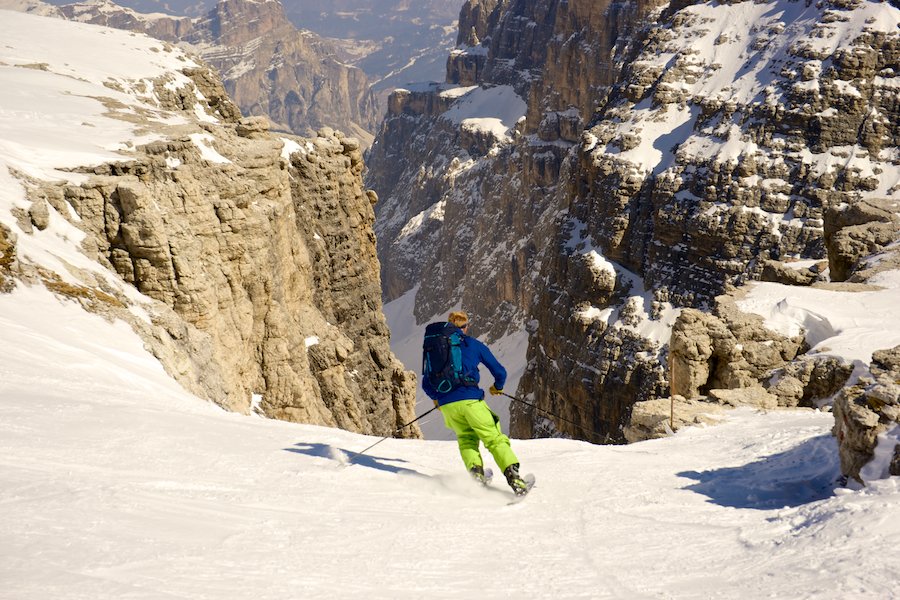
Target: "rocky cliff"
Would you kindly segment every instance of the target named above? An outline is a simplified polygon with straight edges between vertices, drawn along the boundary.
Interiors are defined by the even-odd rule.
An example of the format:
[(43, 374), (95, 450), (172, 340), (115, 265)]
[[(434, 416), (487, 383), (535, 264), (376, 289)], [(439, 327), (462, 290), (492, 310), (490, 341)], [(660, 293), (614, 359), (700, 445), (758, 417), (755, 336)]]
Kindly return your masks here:
[[(386, 301), (418, 285), (415, 314), (422, 321), (458, 303), (469, 308), (479, 320), (479, 329), (491, 339), (521, 328), (536, 290), (541, 257), (561, 201), (557, 198), (563, 159), (578, 140), (584, 123), (591, 117), (596, 94), (605, 92), (623, 64), (628, 34), (641, 23), (651, 7), (644, 3), (590, 2), (499, 2), (495, 0), (467, 1), (460, 12), (459, 45), (448, 59), (447, 84), (400, 89), (390, 97), (388, 112), (375, 144), (367, 156), (367, 184), (379, 194), (376, 225)], [(619, 26), (621, 37), (612, 37), (603, 32)], [(575, 68), (588, 63), (601, 68)], [(544, 68), (552, 62), (564, 68)]]
[(367, 76), (360, 69), (347, 65), (338, 59), (339, 50), (330, 42), (311, 32), (297, 30), (288, 19), (280, 2), (247, 0), (222, 0), (202, 18), (174, 17), (161, 14), (143, 14), (118, 6), (108, 0), (94, 0), (60, 7), (63, 14), (70, 19), (140, 32), (177, 44), (199, 55), (220, 73), (229, 94), (246, 115), (267, 115), (278, 129), (309, 136), (324, 126), (336, 128), (358, 138), (366, 147), (370, 142), (379, 116)]
[[(821, 277), (845, 280), (863, 255), (876, 252), (896, 239), (896, 227), (883, 222), (880, 232), (853, 235), (854, 213), (891, 212), (872, 205), (890, 201), (896, 179), (896, 96), (891, 79), (897, 67), (896, 8), (879, 2), (814, 6), (788, 2), (693, 6), (670, 12), (645, 34), (622, 79), (573, 154), (573, 178), (555, 246), (560, 249), (546, 265), (547, 283), (534, 311), (540, 325), (529, 352), (532, 369), (522, 385), (544, 408), (558, 406), (560, 393), (578, 422), (618, 439), (634, 399), (668, 395), (668, 389), (691, 396), (710, 389), (759, 385), (769, 371), (796, 357), (798, 349), (775, 353), (770, 332), (755, 341), (768, 344), (763, 354), (739, 343), (737, 355), (717, 353), (715, 344), (700, 362), (711, 367), (695, 381), (680, 375), (678, 324), (671, 340), (638, 334), (684, 306), (707, 309), (715, 296), (750, 279), (784, 279), (806, 285)], [(826, 261), (805, 272), (782, 267), (784, 262), (799, 259)], [(720, 372), (741, 363), (751, 366), (743, 377)], [(622, 312), (638, 315), (630, 327)], [(701, 328), (707, 336), (717, 329), (706, 324)], [(534, 430), (525, 424), (520, 435)]]
[[(791, 1), (676, 4), (484, 0), (467, 2), (460, 17), (459, 47), (449, 56), (447, 84), (396, 92), (370, 157), (368, 181), (381, 197), (376, 225), (387, 300), (417, 286), (416, 316), (423, 321), (458, 303), (474, 312), (493, 338), (521, 326), (530, 332), (527, 371), (518, 390), (539, 408), (511, 407), (514, 436), (569, 435), (595, 441), (623, 442), (634, 402), (679, 395), (761, 407), (811, 405), (831, 399), (869, 367), (866, 359), (848, 366), (826, 349), (811, 357), (807, 338), (775, 332), (760, 319), (741, 314), (738, 287), (756, 279), (804, 287), (853, 280), (848, 289), (873, 290), (864, 265), (898, 240), (897, 215), (897, 27), (900, 11), (890, 3), (854, 1), (811, 4)], [(492, 98), (509, 89), (521, 100), (515, 111)]]
[[(145, 55), (170, 57), (180, 70), (149, 78), (104, 76), (100, 66), (90, 64), (92, 78), (100, 77), (109, 97), (90, 101), (104, 104), (105, 131), (122, 122), (139, 133), (120, 145), (121, 160), (70, 168), (62, 181), (15, 172), (24, 186), (24, 200), (12, 209), (12, 226), (0, 230), (0, 287), (9, 288), (11, 280), (39, 283), (93, 311), (130, 322), (165, 367), (184, 387), (229, 409), (385, 436), (413, 417), (415, 379), (390, 353), (388, 329), (381, 311), (380, 286), (374, 236), (372, 197), (361, 184), (362, 158), (359, 141), (325, 128), (309, 139), (272, 135), (264, 118), (242, 117), (215, 74), (167, 45), (109, 30), (44, 19), (86, 45), (119, 41), (121, 64), (138, 65), (127, 49), (133, 39), (148, 47)], [(55, 236), (65, 222), (73, 229), (57, 243), (78, 244), (79, 255), (93, 259), (81, 265), (36, 262), (33, 246)], [(78, 73), (77, 55), (65, 65), (54, 64), (27, 45), (17, 50), (7, 76), (36, 63), (62, 86), (72, 85), (68, 73)], [(99, 116), (83, 117), (84, 123), (70, 127), (93, 127)], [(403, 434), (418, 436), (416, 427)]]

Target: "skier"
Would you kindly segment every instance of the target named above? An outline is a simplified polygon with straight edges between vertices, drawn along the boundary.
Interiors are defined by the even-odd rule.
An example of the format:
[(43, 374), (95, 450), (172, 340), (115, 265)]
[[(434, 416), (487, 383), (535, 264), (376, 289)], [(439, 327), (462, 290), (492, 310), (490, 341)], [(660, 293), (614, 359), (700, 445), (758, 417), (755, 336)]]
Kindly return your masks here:
[[(506, 371), (484, 343), (467, 335), (469, 320), (466, 312), (450, 312), (447, 323), (432, 324), (426, 329), (425, 352), (423, 359), (423, 389), (443, 414), (445, 425), (456, 434), (460, 453), (467, 469), (475, 479), (483, 484), (487, 483), (482, 457), (479, 450), (479, 442), (483, 442), (506, 477), (508, 483), (516, 495), (524, 495), (529, 491), (529, 484), (519, 475), (519, 461), (511, 449), (509, 438), (503, 434), (498, 417), (484, 401), (484, 392), (479, 386), (479, 364), (483, 363), (494, 378), (494, 384), (489, 388), (492, 395), (501, 394), (506, 380)], [(454, 338), (457, 350), (457, 375), (450, 374), (444, 381), (434, 376), (431, 365), (439, 360), (430, 355), (429, 338)], [(445, 356), (444, 362), (450, 362), (450, 358)]]

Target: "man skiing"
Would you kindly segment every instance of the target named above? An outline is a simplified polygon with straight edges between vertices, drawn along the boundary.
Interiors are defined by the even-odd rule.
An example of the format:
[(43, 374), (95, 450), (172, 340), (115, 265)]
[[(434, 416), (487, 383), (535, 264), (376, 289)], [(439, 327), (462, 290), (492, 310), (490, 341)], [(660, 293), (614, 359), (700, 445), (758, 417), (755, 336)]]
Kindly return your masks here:
[[(484, 392), (479, 386), (479, 364), (483, 363), (495, 379), (489, 391), (494, 395), (501, 394), (506, 380), (506, 371), (484, 343), (467, 335), (469, 320), (466, 312), (450, 312), (448, 322), (429, 325), (426, 331), (422, 384), (425, 392), (441, 410), (446, 426), (456, 434), (461, 456), (467, 469), (477, 481), (487, 484), (478, 442), (483, 442), (506, 477), (508, 483), (516, 495), (525, 495), (530, 486), (519, 474), (519, 461), (511, 449), (509, 438), (502, 433), (499, 418), (484, 401)], [(443, 359), (437, 359), (438, 353), (433, 347), (448, 338), (453, 340)], [(457, 373), (453, 373), (452, 356), (455, 352)], [(444, 365), (433, 364), (444, 361)]]

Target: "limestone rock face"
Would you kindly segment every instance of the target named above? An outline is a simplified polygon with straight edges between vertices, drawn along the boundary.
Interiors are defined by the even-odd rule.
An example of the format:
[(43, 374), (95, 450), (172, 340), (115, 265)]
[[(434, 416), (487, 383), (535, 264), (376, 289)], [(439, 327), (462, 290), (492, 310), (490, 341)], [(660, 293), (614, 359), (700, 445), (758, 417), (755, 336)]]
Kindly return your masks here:
[(282, 129), (307, 136), (323, 126), (335, 127), (357, 137), (368, 145), (376, 128), (378, 118), (375, 99), (369, 88), (368, 79), (361, 69), (348, 66), (336, 59), (336, 49), (327, 41), (309, 32), (297, 30), (289, 21), (280, 2), (255, 2), (244, 0), (227, 0), (219, 2), (202, 23), (203, 29), (184, 40), (203, 48), (200, 55), (222, 74), (226, 89), (245, 114), (266, 115)]
[[(805, 286), (861, 284), (897, 257), (883, 254), (897, 238), (897, 84), (900, 35), (891, 26), (898, 10), (895, 5), (852, 2), (806, 4), (777, 0), (718, 4), (566, 1), (496, 2), (469, 0), (461, 11), (459, 44), (448, 60), (447, 84), (397, 92), (370, 155), (367, 183), (379, 193), (376, 225), (386, 301), (418, 287), (415, 311), (420, 323), (458, 304), (473, 313), (489, 339), (523, 327), (529, 332), (528, 366), (516, 394), (530, 397), (539, 410), (512, 405), (511, 433), (519, 437), (562, 434), (595, 441), (622, 441), (633, 403), (677, 394), (729, 402), (755, 397), (757, 406), (813, 406), (834, 396), (849, 378), (848, 365), (816, 356), (805, 357), (802, 337), (788, 339), (734, 308), (734, 289), (758, 279)], [(509, 86), (526, 105), (519, 118), (494, 137), (473, 135), (471, 121), (494, 116), (474, 109), (483, 95)]]
[(827, 244), (829, 265), (833, 281), (843, 281), (849, 279), (860, 263), (860, 259), (877, 253), (900, 237), (900, 217), (897, 212), (900, 208), (900, 200), (873, 199), (848, 205), (842, 204), (831, 208), (826, 212), (824, 224), (825, 239)]
[(323, 126), (335, 127), (357, 137), (367, 146), (371, 141), (378, 117), (375, 98), (369, 89), (368, 79), (362, 70), (347, 65), (337, 59), (337, 49), (328, 41), (308, 31), (298, 31), (287, 18), (281, 2), (258, 2), (251, 0), (220, 0), (203, 19), (142, 14), (116, 5), (109, 0), (96, 0), (86, 3), (63, 6), (60, 10), (71, 19), (141, 32), (177, 44), (199, 55), (220, 73), (228, 93), (244, 114), (266, 116), (281, 130), (303, 135), (312, 135)]
[(821, 262), (811, 267), (805, 267), (795, 268), (790, 266), (790, 263), (783, 263), (780, 261), (768, 259), (763, 262), (763, 267), (759, 280), (764, 281), (780, 283), (787, 285), (795, 285), (804, 286), (811, 285), (819, 279), (823, 271), (822, 266), (827, 263)]
[[(772, 113), (723, 101), (672, 91), (678, 87), (699, 86), (722, 67), (681, 46), (689, 32), (708, 33), (702, 25), (706, 17), (689, 9), (675, 15), (671, 22), (648, 34), (646, 54), (630, 64), (621, 97), (612, 99), (582, 143), (578, 213), (608, 258), (644, 275), (653, 288), (665, 287), (669, 297), (684, 305), (722, 290), (725, 283), (737, 283), (762, 265), (753, 264), (758, 257), (773, 258), (789, 255), (823, 258), (823, 221), (828, 206), (854, 203), (859, 191), (871, 189), (854, 174), (836, 166), (826, 173), (790, 156), (802, 147), (821, 153), (831, 153), (821, 136), (810, 137), (812, 115), (792, 81), (784, 81), (784, 103), (773, 103)], [(685, 129), (672, 135), (672, 153), (651, 160), (644, 150), (651, 139), (641, 124), (645, 118), (677, 126), (682, 114)], [(710, 136), (742, 142), (754, 151), (727, 158), (695, 151), (699, 141)], [(841, 107), (845, 98), (834, 91), (848, 75), (837, 69), (826, 76), (830, 86), (815, 98), (820, 107)], [(878, 52), (885, 51), (886, 61), (872, 68), (889, 68), (895, 40), (853, 40), (860, 52), (873, 43)], [(783, 145), (755, 126), (765, 122), (789, 132), (791, 144)], [(880, 94), (875, 94), (866, 106), (855, 106), (854, 118), (863, 119), (867, 109), (881, 110)], [(794, 66), (807, 63), (805, 47), (799, 44), (788, 51)], [(671, 49), (680, 57), (664, 72), (654, 52), (665, 55)], [(775, 35), (775, 30), (748, 41), (750, 50)], [(880, 85), (880, 79), (868, 71), (867, 85)], [(718, 125), (736, 117), (735, 129)], [(844, 150), (836, 148), (831, 155), (839, 159)], [(777, 215), (800, 217), (788, 222)], [(642, 241), (648, 234), (654, 237), (649, 245)], [(638, 109), (642, 102), (651, 102), (648, 109)], [(877, 155), (872, 155), (873, 165), (882, 161)], [(813, 30), (828, 29), (821, 22)]]
[[(550, 344), (547, 339), (568, 335), (572, 322), (590, 314), (604, 330), (636, 301), (646, 307), (643, 330), (664, 326), (668, 311), (681, 312), (669, 340), (661, 339), (650, 363), (669, 362), (664, 377), (643, 390), (666, 390), (689, 397), (705, 395), (712, 389), (764, 386), (783, 404), (810, 404), (846, 380), (846, 365), (820, 367), (786, 367), (803, 347), (722, 316), (713, 298), (749, 280), (762, 278), (810, 286), (829, 276), (822, 268), (791, 271), (785, 266), (795, 259), (829, 263), (832, 280), (863, 281), (866, 257), (896, 240), (894, 186), (897, 167), (890, 157), (896, 146), (896, 92), (885, 88), (897, 65), (898, 34), (875, 25), (877, 11), (896, 12), (890, 5), (819, 4), (814, 11), (785, 20), (763, 16), (777, 3), (718, 5), (671, 5), (637, 43), (618, 84), (596, 102), (598, 109), (570, 157), (572, 180), (561, 202), (564, 209), (552, 247), (558, 250), (542, 261), (544, 279), (533, 312), (537, 332), (529, 346), (529, 371), (518, 392), (532, 394), (537, 405), (552, 411), (559, 403), (560, 371), (582, 391), (565, 390), (580, 405), (585, 394), (610, 421), (594, 423), (597, 430), (615, 432), (627, 422), (629, 404), (655, 396), (622, 397), (612, 386), (602, 387), (593, 371), (618, 354), (616, 366), (599, 379), (626, 382), (645, 369), (646, 353), (624, 354), (618, 337), (583, 336), (568, 344)], [(572, 282), (586, 274), (581, 266), (589, 256), (606, 262), (615, 274), (617, 291), (628, 285), (639, 293), (612, 293)], [(513, 430), (524, 436), (537, 432), (530, 415), (513, 413)], [(755, 26), (748, 31), (734, 27), (733, 12), (753, 8)], [(868, 25), (841, 39), (834, 24), (860, 18)], [(758, 87), (742, 76), (752, 70)], [(709, 23), (724, 24), (714, 33)]]
[(16, 247), (14, 234), (4, 225), (0, 223), (0, 293), (6, 292), (10, 290), (13, 283), (13, 271), (16, 260)]
[(712, 389), (709, 393), (710, 398), (721, 404), (733, 407), (746, 406), (751, 406), (766, 410), (776, 408), (777, 406), (777, 398), (760, 386), (753, 386), (744, 388), (728, 389)]
[(500, 14), (496, 9), (501, 0), (467, 0), (460, 11), (457, 42), (457, 46), (462, 47), (466, 46), (473, 47), (481, 45), (481, 41), (488, 38), (496, 25), (496, 21)]
[(633, 405), (629, 421), (623, 430), (624, 437), (629, 443), (665, 437), (686, 426), (701, 425), (712, 425), (721, 421), (724, 415), (724, 408), (718, 404), (705, 401), (701, 399), (688, 399), (677, 395), (672, 398), (662, 398), (638, 402)]
[(900, 425), (900, 357), (900, 346), (894, 348), (875, 352), (869, 370), (872, 376), (861, 379), (858, 385), (844, 389), (835, 401), (834, 407), (835, 419), (834, 434), (838, 439), (842, 473), (864, 483), (864, 476), (870, 479), (900, 475), (900, 462), (897, 458), (900, 448), (897, 434), (892, 438), (885, 438), (881, 443), (887, 446), (888, 459), (884, 468), (888, 472), (864, 473), (864, 468), (872, 458), (879, 443), (879, 436), (889, 432), (898, 433)]
[(742, 313), (736, 309), (732, 298), (725, 296), (717, 298), (716, 309), (712, 314), (692, 309), (683, 309), (675, 323), (669, 347), (669, 382), (672, 393), (692, 398), (709, 393), (715, 389), (743, 388), (756, 386), (772, 370), (783, 366), (798, 355), (804, 343), (802, 335), (789, 339), (764, 327), (762, 317)]
[[(214, 75), (201, 67), (183, 71), (192, 82), (175, 90), (166, 77), (151, 83), (160, 107), (178, 118), (142, 122), (159, 139), (132, 150), (122, 161), (83, 169), (84, 183), (28, 182), (32, 209), (20, 216), (24, 229), (41, 226), (47, 205), (86, 233), (81, 250), (110, 270), (109, 279), (83, 272), (83, 286), (66, 285), (39, 269), (20, 272), (20, 278), (43, 280), (50, 289), (80, 300), (87, 308), (129, 321), (171, 375), (191, 391), (230, 410), (247, 413), (252, 410), (273, 418), (338, 427), (367, 434), (388, 435), (414, 417), (415, 379), (390, 352), (388, 329), (382, 311), (371, 198), (361, 183), (363, 165), (359, 141), (326, 128), (310, 139), (280, 137), (268, 131), (268, 119), (242, 117)], [(13, 238), (0, 230), (0, 286), (7, 279)], [(137, 302), (123, 281), (151, 300), (141, 305), (145, 320), (127, 308)], [(197, 120), (198, 98), (204, 98), (205, 119)], [(401, 435), (421, 436), (416, 426), (402, 430)]]
[[(613, 83), (624, 60), (622, 40), (602, 32), (618, 27), (624, 34), (639, 28), (652, 5), (643, 3), (541, 0), (534, 2), (502, 2), (495, 0), (468, 0), (461, 9), (458, 46), (448, 59), (447, 84), (417, 87), (392, 93), (386, 117), (367, 158), (366, 184), (379, 194), (376, 224), (385, 300), (393, 300), (418, 285), (415, 313), (420, 322), (460, 303), (478, 319), (480, 332), (489, 339), (522, 329), (539, 281), (538, 273), (561, 202), (563, 158), (580, 138), (581, 130), (593, 111), (597, 93)], [(471, 124), (478, 119), (498, 119), (504, 129), (479, 129)], [(548, 57), (565, 62), (551, 65)], [(496, 93), (497, 102), (484, 101)], [(581, 33), (567, 43), (573, 31)]]
[[(779, 397), (764, 387), (775, 371), (791, 363), (804, 348), (803, 335), (788, 338), (764, 327), (762, 317), (743, 313), (737, 309), (734, 296), (724, 295), (716, 298), (712, 312), (687, 309), (656, 317), (662, 324), (670, 320), (671, 336), (666, 346), (667, 370), (658, 356), (663, 350), (659, 342), (640, 334), (640, 325), (653, 319), (641, 309), (630, 308), (635, 304), (633, 295), (618, 312), (618, 322), (609, 324), (594, 318), (592, 308), (582, 308), (568, 327), (577, 322), (586, 333), (566, 330), (565, 342), (559, 342), (556, 331), (542, 333), (540, 326), (531, 339), (529, 358), (538, 364), (549, 356), (554, 357), (554, 364), (548, 375), (530, 367), (521, 386), (547, 387), (569, 402), (556, 401), (547, 410), (565, 416), (565, 404), (576, 404), (579, 415), (591, 415), (581, 428), (602, 433), (611, 441), (625, 441), (624, 426), (638, 427), (630, 413), (634, 398), (658, 398), (673, 395), (720, 405), (748, 405), (766, 409), (779, 405)], [(573, 294), (590, 294), (595, 303), (619, 303), (613, 281), (622, 280), (607, 270), (608, 277), (613, 277), (605, 292), (598, 286), (586, 289), (575, 283), (589, 279), (573, 272), (569, 291)], [(533, 416), (518, 408), (512, 430), (524, 436), (533, 432), (519, 423), (529, 423)], [(573, 428), (563, 425), (566, 433), (583, 436)], [(648, 404), (642, 410), (646, 418), (655, 405)], [(600, 411), (591, 398), (604, 398)], [(534, 312), (539, 313), (545, 308), (538, 304)]]
[(726, 389), (711, 389), (709, 395), (688, 399), (680, 395), (636, 402), (631, 408), (628, 420), (622, 431), (625, 439), (628, 443), (665, 437), (688, 426), (698, 426), (715, 425), (724, 419), (726, 410), (739, 407), (750, 407), (765, 411), (776, 409), (778, 405), (778, 398), (759, 385), (749, 387)]
[(815, 407), (819, 402), (831, 400), (843, 387), (849, 379), (853, 370), (852, 366), (844, 363), (835, 357), (821, 356), (823, 357), (803, 357), (786, 365), (784, 368), (775, 370), (773, 375), (768, 382), (768, 390), (777, 396), (779, 406), (790, 407), (796, 406)]

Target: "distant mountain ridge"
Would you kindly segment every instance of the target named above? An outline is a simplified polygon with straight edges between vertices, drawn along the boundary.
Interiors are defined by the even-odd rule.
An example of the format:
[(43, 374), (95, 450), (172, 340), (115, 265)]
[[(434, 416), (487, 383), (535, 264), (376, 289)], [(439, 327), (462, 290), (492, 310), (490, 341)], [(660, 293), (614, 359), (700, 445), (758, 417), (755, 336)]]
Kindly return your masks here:
[(358, 44), (365, 44), (364, 51), (348, 61), (364, 70), (373, 83), (373, 91), (378, 95), (383, 107), (388, 91), (418, 81), (440, 81), (443, 77), (447, 53), (452, 49), (460, 2), (439, 0), (284, 0), (285, 10), (289, 19), (300, 27), (314, 31), (320, 35), (333, 39), (337, 45), (346, 48)]
[[(334, 2), (319, 0), (283, 0), (282, 4), (287, 18), (300, 30), (312, 31), (331, 42), (340, 61), (361, 68), (366, 74), (378, 99), (382, 112), (387, 93), (392, 89), (416, 81), (442, 79), (447, 55), (453, 44), (459, 7), (456, 3), (431, 0), (412, 2), (408, 0), (339, 0)], [(215, 8), (217, 1), (175, 0), (161, 2), (154, 0), (119, 0), (119, 5), (145, 13), (162, 13), (173, 16), (203, 17)], [(68, 0), (53, 0), (51, 4), (66, 5)]]
[(205, 16), (196, 18), (170, 16), (162, 13), (142, 14), (116, 4), (109, 0), (91, 0), (87, 2), (59, 6), (59, 11), (69, 19), (142, 32), (162, 40), (178, 44), (198, 54), (221, 73), (228, 92), (245, 114), (268, 116), (278, 129), (302, 135), (313, 135), (320, 127), (331, 126), (360, 139), (365, 146), (369, 144), (380, 116), (368, 79), (362, 70), (346, 64), (339, 58), (340, 50), (332, 43), (308, 31), (299, 31), (288, 21), (280, 1), (220, 0)]

